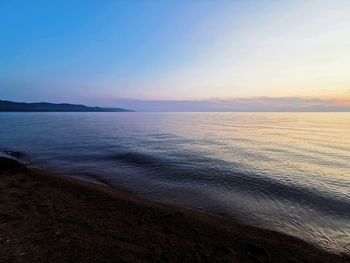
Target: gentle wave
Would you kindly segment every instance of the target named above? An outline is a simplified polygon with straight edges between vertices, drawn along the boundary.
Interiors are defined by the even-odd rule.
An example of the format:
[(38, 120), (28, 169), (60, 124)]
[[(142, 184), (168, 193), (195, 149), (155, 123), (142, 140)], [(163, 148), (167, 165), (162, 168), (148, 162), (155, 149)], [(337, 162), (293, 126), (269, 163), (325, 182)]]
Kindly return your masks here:
[(207, 113), (187, 114), (127, 113), (121, 114), (99, 113), (65, 113), (7, 114), (0, 114), (0, 150), (5, 154), (14, 151), (27, 153), (24, 161), (73, 176), (105, 184), (114, 187), (122, 187), (148, 198), (242, 218), (248, 222), (279, 230), (295, 235), (333, 250), (350, 252), (349, 242), (350, 228), (350, 114), (338, 113), (329, 114), (283, 113)]

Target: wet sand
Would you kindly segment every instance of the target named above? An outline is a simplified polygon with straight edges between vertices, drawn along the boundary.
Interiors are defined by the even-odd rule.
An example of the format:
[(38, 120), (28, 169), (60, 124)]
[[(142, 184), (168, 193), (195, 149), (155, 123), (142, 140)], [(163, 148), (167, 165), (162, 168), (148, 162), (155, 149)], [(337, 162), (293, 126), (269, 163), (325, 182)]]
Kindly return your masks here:
[(130, 193), (91, 183), (81, 181), (67, 177), (27, 167), (12, 159), (0, 157), (0, 262), (202, 262), (350, 262), (350, 256), (332, 254), (296, 238), (280, 233), (246, 225), (231, 219), (173, 206), (166, 205), (141, 199)]

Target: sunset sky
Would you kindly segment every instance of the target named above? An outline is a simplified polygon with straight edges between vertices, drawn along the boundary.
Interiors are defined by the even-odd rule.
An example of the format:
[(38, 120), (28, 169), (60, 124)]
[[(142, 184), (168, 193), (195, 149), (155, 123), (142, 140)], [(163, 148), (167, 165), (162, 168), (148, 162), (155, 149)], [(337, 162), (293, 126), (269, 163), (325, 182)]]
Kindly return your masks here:
[(184, 108), (183, 103), (197, 105), (199, 101), (205, 110), (207, 105), (215, 103), (233, 110), (242, 110), (237, 103), (246, 103), (243, 108), (259, 110), (261, 103), (291, 109), (312, 107), (317, 103), (317, 110), (350, 109), (350, 1), (295, 0), (291, 1), (96, 1), (0, 1), (0, 99), (19, 101), (39, 101), (85, 103), (90, 105), (135, 107), (141, 110), (151, 110), (150, 105), (165, 105), (163, 110), (172, 110), (166, 105), (173, 105), (173, 110)]

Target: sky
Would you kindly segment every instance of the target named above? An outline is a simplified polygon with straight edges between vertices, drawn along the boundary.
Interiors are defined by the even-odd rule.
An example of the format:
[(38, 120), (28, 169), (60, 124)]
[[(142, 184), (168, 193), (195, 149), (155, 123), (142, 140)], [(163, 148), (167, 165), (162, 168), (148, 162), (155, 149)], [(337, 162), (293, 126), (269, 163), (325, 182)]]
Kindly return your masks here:
[(250, 0), (184, 1), (115, 1), (25, 0), (0, 0), (0, 99), (17, 101), (36, 102), (40, 101), (82, 103), (93, 106), (124, 107), (147, 111), (275, 111), (350, 110), (350, 1), (297, 0), (285, 1)]

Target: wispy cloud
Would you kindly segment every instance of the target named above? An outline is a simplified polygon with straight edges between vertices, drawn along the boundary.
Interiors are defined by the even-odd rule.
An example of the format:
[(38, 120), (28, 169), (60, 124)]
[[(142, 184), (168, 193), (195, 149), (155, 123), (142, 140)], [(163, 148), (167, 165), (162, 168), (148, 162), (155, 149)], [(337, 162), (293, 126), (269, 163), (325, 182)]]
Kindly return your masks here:
[(219, 112), (252, 111), (264, 112), (268, 111), (277, 112), (285, 112), (292, 111), (301, 112), (324, 111), (350, 111), (350, 99), (329, 99), (311, 98), (289, 97), (281, 97), (277, 98), (267, 97), (253, 97), (249, 98), (212, 99), (200, 100), (147, 100), (125, 99), (114, 99), (112, 104), (140, 111), (165, 111), (184, 112), (188, 111), (193, 112)]

